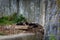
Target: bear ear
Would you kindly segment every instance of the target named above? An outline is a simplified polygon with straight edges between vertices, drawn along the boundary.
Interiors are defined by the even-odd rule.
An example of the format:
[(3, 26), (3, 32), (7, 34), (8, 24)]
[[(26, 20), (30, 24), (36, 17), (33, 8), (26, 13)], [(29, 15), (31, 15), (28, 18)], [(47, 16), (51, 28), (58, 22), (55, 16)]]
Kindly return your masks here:
[(30, 23), (26, 22), (24, 23), (27, 25)]

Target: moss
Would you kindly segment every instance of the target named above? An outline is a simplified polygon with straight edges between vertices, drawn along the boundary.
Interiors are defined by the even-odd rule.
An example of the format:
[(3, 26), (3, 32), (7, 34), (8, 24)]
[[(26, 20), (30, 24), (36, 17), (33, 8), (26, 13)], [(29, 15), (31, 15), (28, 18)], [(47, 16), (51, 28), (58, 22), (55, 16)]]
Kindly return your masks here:
[(26, 20), (25, 16), (24, 18), (23, 15), (21, 15), (17, 16), (15, 12), (13, 15), (8, 16), (4, 16), (1, 18), (0, 19), (0, 25), (6, 25), (13, 24), (19, 22), (25, 22)]
[(52, 34), (51, 33), (49, 40), (56, 40), (55, 36)]

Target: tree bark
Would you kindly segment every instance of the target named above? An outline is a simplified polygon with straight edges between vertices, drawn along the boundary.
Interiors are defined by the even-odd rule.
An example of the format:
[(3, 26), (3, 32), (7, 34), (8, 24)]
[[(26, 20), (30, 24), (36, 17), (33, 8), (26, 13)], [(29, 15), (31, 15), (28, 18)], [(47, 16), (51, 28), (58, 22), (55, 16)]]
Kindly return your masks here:
[(17, 10), (17, 14), (19, 14), (19, 1), (21, 0), (16, 0)]

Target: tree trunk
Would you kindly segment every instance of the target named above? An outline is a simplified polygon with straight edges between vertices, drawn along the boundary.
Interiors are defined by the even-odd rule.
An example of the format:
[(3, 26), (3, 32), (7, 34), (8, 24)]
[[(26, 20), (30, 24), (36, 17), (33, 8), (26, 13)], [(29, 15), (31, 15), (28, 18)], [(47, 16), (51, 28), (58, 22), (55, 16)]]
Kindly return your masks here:
[(9, 9), (11, 13), (11, 0), (9, 0)]
[(21, 0), (16, 0), (17, 10), (17, 16), (19, 13), (19, 1)]

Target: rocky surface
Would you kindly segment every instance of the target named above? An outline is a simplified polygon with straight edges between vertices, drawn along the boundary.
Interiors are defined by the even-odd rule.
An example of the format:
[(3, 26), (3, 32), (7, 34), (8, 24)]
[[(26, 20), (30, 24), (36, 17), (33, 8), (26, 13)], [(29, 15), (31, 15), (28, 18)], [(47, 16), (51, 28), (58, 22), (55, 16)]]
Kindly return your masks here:
[(27, 33), (35, 33), (37, 37), (41, 39), (42, 40), (43, 40), (44, 32), (44, 30), (42, 26), (38, 24), (32, 23), (27, 24), (29, 25), (24, 24), (26, 25), (15, 25), (17, 24), (5, 26), (0, 26), (0, 35), (10, 35), (14, 34)]

